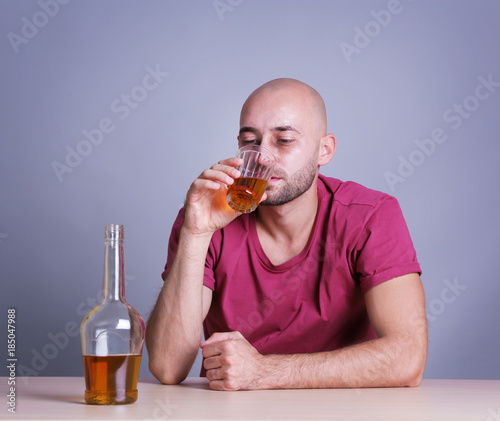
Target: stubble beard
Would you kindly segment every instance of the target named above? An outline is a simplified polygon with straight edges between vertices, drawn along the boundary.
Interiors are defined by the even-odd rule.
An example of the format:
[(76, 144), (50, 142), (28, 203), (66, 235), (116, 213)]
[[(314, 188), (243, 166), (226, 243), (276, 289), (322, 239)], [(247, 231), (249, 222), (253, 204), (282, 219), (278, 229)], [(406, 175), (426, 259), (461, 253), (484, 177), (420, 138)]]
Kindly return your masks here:
[(313, 154), (310, 160), (299, 170), (289, 177), (285, 174), (279, 172), (276, 174), (281, 180), (282, 185), (278, 190), (276, 186), (268, 186), (266, 192), (268, 197), (259, 205), (264, 206), (279, 206), (290, 202), (299, 197), (310, 189), (316, 176), (318, 167), (317, 154)]

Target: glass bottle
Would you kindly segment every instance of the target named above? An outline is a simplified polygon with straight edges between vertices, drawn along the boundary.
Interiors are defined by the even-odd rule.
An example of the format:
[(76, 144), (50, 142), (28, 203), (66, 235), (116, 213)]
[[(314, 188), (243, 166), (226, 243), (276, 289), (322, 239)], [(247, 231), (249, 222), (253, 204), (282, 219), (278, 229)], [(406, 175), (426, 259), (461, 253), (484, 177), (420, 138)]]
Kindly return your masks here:
[(101, 405), (133, 403), (137, 400), (137, 386), (145, 332), (145, 324), (142, 318), (125, 300), (123, 246), (124, 230), (123, 225), (110, 224), (105, 226), (105, 256), (102, 297), (100, 303), (83, 319), (80, 329), (84, 370), (86, 387), (85, 400), (87, 404), (103, 404)]

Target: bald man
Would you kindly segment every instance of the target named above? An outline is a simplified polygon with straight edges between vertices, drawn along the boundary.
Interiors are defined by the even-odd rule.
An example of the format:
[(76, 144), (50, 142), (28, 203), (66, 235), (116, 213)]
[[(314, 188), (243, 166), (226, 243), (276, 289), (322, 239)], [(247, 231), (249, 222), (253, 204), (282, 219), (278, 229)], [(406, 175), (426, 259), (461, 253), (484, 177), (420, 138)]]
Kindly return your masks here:
[[(327, 129), (325, 105), (320, 95), (311, 87), (294, 79), (277, 79), (263, 85), (252, 93), (242, 107), (238, 145), (258, 144), (269, 148), (277, 158), (277, 165), (261, 203), (255, 212), (241, 215), (226, 204), (226, 188), (240, 175), (236, 168), (242, 162), (236, 158), (225, 159), (206, 170), (191, 185), (170, 237), (167, 263), (163, 274), (164, 284), (148, 323), (146, 339), (151, 373), (162, 383), (174, 384), (186, 379), (201, 346), (203, 357), (202, 375), (206, 375), (212, 389), (223, 390), (289, 388), (313, 388), (418, 386), (422, 379), (427, 353), (427, 332), (420, 266), (397, 201), (389, 195), (318, 174), (319, 169), (333, 158), (336, 147), (336, 139)], [(202, 325), (207, 339), (201, 343)]]

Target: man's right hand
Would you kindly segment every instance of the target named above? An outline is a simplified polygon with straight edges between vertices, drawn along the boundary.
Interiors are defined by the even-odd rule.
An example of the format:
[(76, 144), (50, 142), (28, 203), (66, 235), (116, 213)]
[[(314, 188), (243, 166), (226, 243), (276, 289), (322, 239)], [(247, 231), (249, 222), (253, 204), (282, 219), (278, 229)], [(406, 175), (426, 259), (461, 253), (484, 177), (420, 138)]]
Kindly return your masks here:
[(183, 229), (191, 234), (198, 235), (210, 235), (225, 226), (241, 214), (233, 210), (226, 202), (227, 186), (233, 184), (236, 178), (240, 176), (240, 172), (235, 168), (243, 162), (240, 158), (230, 158), (222, 161), (205, 170), (192, 184), (187, 194), (186, 201), (185, 219)]
[(154, 376), (164, 384), (177, 384), (186, 378), (196, 358), (202, 336), (202, 325), (210, 308), (212, 300), (212, 290), (203, 285), (205, 264), (212, 234), (232, 221), (240, 214), (229, 207), (226, 201), (227, 186), (234, 183), (234, 179), (241, 174), (235, 169), (242, 161), (237, 158), (231, 158), (219, 162), (203, 172), (192, 184), (187, 193), (183, 224), (179, 235), (174, 258), (149, 320), (146, 335), (146, 343), (149, 354), (149, 367)]

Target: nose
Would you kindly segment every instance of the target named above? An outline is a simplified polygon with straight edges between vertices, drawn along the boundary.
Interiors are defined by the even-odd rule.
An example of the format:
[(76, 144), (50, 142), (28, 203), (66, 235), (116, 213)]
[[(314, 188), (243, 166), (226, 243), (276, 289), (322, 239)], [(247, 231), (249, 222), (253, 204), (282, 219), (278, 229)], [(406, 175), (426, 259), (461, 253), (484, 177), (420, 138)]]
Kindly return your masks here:
[(264, 146), (260, 145), (261, 146), (261, 150), (257, 157), (257, 164), (261, 170), (266, 171), (264, 172), (269, 172), (273, 171), (274, 168), (276, 163), (276, 159), (273, 153), (268, 149)]
[(270, 135), (264, 135), (260, 140), (259, 145), (264, 147), (270, 151), (273, 145), (272, 142), (272, 139)]
[(273, 165), (274, 161), (273, 156), (268, 156), (270, 155), (265, 152), (267, 151), (263, 151), (258, 155), (257, 159), (257, 163), (259, 166), (266, 167)]
[(277, 152), (278, 152), (276, 145), (271, 135), (267, 135), (269, 136), (263, 136), (260, 142), (259, 141), (259, 145), (267, 149), (274, 156), (274, 160), (276, 161), (278, 156)]

